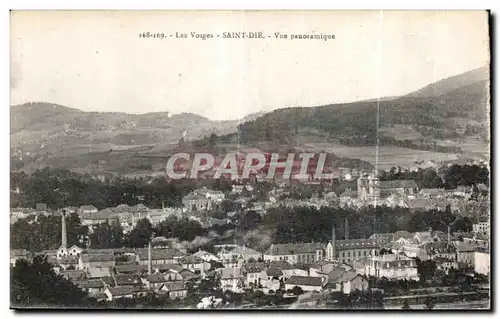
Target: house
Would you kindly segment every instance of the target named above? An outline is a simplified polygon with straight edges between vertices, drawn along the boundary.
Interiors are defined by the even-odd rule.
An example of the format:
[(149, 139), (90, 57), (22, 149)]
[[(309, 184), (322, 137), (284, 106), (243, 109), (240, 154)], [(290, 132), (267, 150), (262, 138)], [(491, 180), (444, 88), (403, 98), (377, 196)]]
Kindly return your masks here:
[(271, 268), (276, 268), (280, 270), (283, 274), (283, 280), (287, 280), (289, 278), (293, 276), (308, 276), (309, 274), (307, 268), (306, 269), (299, 267), (300, 263), (293, 264), (293, 265), (287, 262), (287, 261), (282, 260), (280, 261), (272, 261), (268, 262), (268, 267)]
[(184, 206), (187, 210), (188, 212), (197, 211), (211, 210), (212, 206), (211, 201), (206, 197), (202, 195), (196, 195), (190, 194), (183, 197), (182, 202)]
[(115, 260), (113, 254), (90, 254), (86, 253), (80, 255), (79, 260), (78, 268), (81, 270), (87, 270), (93, 268), (109, 268), (115, 266)]
[(192, 255), (201, 259), (206, 262), (210, 263), (210, 261), (220, 261), (218, 257), (210, 253), (200, 249)]
[(474, 257), (476, 249), (476, 246), (473, 246), (469, 244), (463, 243), (458, 243), (456, 247), (457, 256), (456, 257), (456, 261), (460, 263), (463, 263), (469, 265), (474, 265)]
[[(342, 263), (352, 264), (356, 260), (372, 256), (377, 256), (380, 249), (380, 244), (378, 240), (372, 239), (348, 239), (346, 240), (335, 240), (335, 249), (333, 249), (333, 245), (331, 240), (325, 247), (327, 260), (334, 260), (338, 261)], [(333, 256), (335, 252), (335, 258)]]
[(148, 265), (131, 264), (128, 264), (124, 265), (116, 265), (115, 269), (117, 273), (128, 274), (135, 274), (146, 273), (148, 270)]
[(473, 224), (473, 232), (477, 234), (478, 233), (485, 234), (489, 234), (490, 232), (490, 223), (488, 222), (479, 222), (481, 223)]
[(432, 231), (425, 231), (421, 232), (415, 232), (413, 237), (417, 242), (421, 244), (434, 241), (434, 237)]
[(166, 281), (181, 281), (185, 278), (181, 275), (181, 271), (183, 270), (177, 270), (177, 271), (173, 269), (170, 269), (162, 273), (163, 277)]
[(72, 245), (67, 251), (68, 255), (72, 256), (76, 256), (79, 257), (80, 255), (84, 250), (81, 248), (75, 245)]
[(194, 195), (203, 196), (209, 200), (213, 202), (220, 202), (224, 200), (225, 196), (223, 192), (218, 190), (212, 190), (205, 187), (203, 187), (203, 188), (192, 191)]
[(378, 181), (378, 187), (380, 190), (380, 197), (384, 198), (392, 194), (405, 195), (410, 195), (414, 194), (417, 190), (417, 183), (413, 180), (393, 180), (389, 181)]
[(245, 246), (237, 246), (230, 250), (230, 254), (232, 255), (232, 259), (238, 259), (239, 257), (243, 258), (246, 262), (253, 260), (253, 261), (257, 261), (263, 257), (262, 253), (260, 252)]
[(64, 278), (73, 282), (83, 281), (87, 279), (87, 276), (85, 272), (80, 270), (64, 270), (66, 271), (61, 271), (59, 274)]
[(80, 259), (76, 256), (64, 256), (59, 258), (54, 262), (54, 263), (61, 267), (63, 270), (70, 269), (74, 269), (78, 268), (79, 260)]
[(291, 264), (302, 262), (305, 263), (311, 263), (323, 259), (323, 249), (325, 245), (321, 243), (300, 243), (298, 244), (272, 244), (264, 253), (264, 261), (277, 261), (281, 260), (289, 262)]
[(64, 246), (61, 246), (57, 251), (57, 258), (67, 257), (70, 256), (79, 257), (80, 255), (84, 250), (81, 248), (75, 245), (74, 245), (69, 248), (69, 249)]
[(485, 249), (477, 249), (474, 253), (474, 269), (475, 273), (484, 274), (482, 275), (489, 276), (490, 274), (490, 266), (491, 258), (489, 250)]
[(116, 286), (127, 286), (138, 287), (142, 286), (142, 282), (141, 278), (137, 275), (125, 274), (116, 274), (118, 275), (114, 275), (114, 279)]
[[(176, 263), (179, 258), (183, 256), (183, 254), (177, 250), (168, 248), (156, 248), (152, 249), (151, 256), (152, 261), (152, 265), (163, 264), (169, 264)], [(142, 249), (138, 251), (136, 257), (136, 261), (141, 265), (148, 265), (148, 249)]]
[(343, 264), (339, 262), (333, 261), (335, 262), (325, 260), (324, 261), (320, 261), (316, 263), (309, 265), (309, 275), (312, 276), (325, 276), (333, 270), (338, 268), (347, 269), (352, 269), (352, 267), (346, 264)]
[(134, 296), (135, 289), (133, 287), (129, 286), (124, 286), (126, 287), (107, 287), (104, 292), (106, 294), (107, 298), (108, 301), (112, 301), (118, 299), (129, 298), (133, 298)]
[(221, 282), (221, 288), (224, 290), (239, 291), (243, 286), (244, 280), (245, 278), (240, 267), (234, 267), (232, 268), (221, 268), (216, 270), (216, 274)]
[(96, 226), (100, 224), (104, 223), (108, 220), (109, 222), (109, 217), (100, 215), (101, 214), (95, 213), (91, 213), (93, 214), (82, 214), (80, 217), (82, 226)]
[(472, 246), (475, 246), (483, 248), (489, 248), (489, 241), (490, 243), (489, 237), (482, 234), (477, 234), (471, 237), (463, 237), (463, 243), (468, 244)]
[(367, 278), (353, 270), (345, 271), (342, 267), (340, 271), (333, 270), (328, 276), (328, 287), (333, 291), (340, 291), (345, 294), (349, 294), (357, 290), (363, 291), (369, 289), (369, 284)]
[(80, 215), (85, 214), (94, 214), (98, 212), (98, 210), (95, 206), (91, 205), (82, 205), (77, 209), (77, 213)]
[(394, 241), (394, 233), (374, 233), (367, 239), (369, 239), (377, 241), (379, 246), (382, 247), (386, 247), (384, 246), (388, 245)]
[(173, 280), (170, 280), (166, 279), (164, 275), (159, 274), (155, 274), (153, 275), (149, 275), (146, 277), (141, 279), (143, 283), (148, 289), (153, 290), (158, 290), (162, 287), (164, 283), (171, 281)]
[(419, 191), (419, 195), (424, 197), (427, 198), (442, 198), (447, 196), (447, 192), (445, 189), (441, 188), (423, 188)]
[(255, 287), (261, 285), (262, 276), (263, 272), (267, 267), (266, 263), (260, 262), (250, 262), (252, 263), (247, 263), (242, 266), (242, 272), (245, 277), (244, 280), (244, 284), (246, 287), (253, 286)]
[(210, 269), (211, 265), (209, 262), (206, 262), (199, 258), (193, 255), (189, 256), (185, 256), (181, 257), (178, 259), (178, 263), (183, 267), (187, 269), (192, 271), (197, 274), (201, 274), (204, 273)]
[(181, 299), (185, 298), (187, 295), (187, 289), (184, 284), (183, 282), (165, 282), (160, 288), (158, 292), (163, 291), (169, 294), (168, 295), (172, 300)]
[(427, 257), (432, 260), (438, 258), (444, 258), (450, 260), (455, 260), (456, 256), (456, 248), (455, 246), (443, 241), (435, 241), (437, 242), (432, 242), (424, 244), (423, 248), (426, 252)]
[(173, 263), (171, 264), (157, 264), (152, 267), (156, 272), (161, 273), (165, 273), (173, 271), (173, 272), (180, 273), (180, 272), (185, 269), (179, 265), (181, 264)]
[(93, 293), (89, 294), (89, 297), (93, 298), (97, 300), (97, 302), (103, 302), (108, 300), (108, 296), (103, 292), (99, 292), (101, 293)]
[(43, 213), (48, 211), (48, 208), (46, 204), (44, 203), (36, 203), (35, 210), (40, 213)]
[(304, 291), (316, 291), (321, 292), (329, 281), (323, 277), (299, 276), (293, 276), (285, 281), (285, 290), (292, 290), (295, 286), (299, 287)]
[(448, 274), (451, 269), (459, 269), (459, 264), (457, 261), (451, 260), (447, 260), (443, 258), (439, 258), (435, 259), (437, 269), (444, 271), (447, 275)]
[(172, 213), (167, 211), (161, 210), (155, 210), (157, 211), (152, 211), (148, 213), (146, 217), (150, 222), (153, 226), (156, 226), (167, 219), (171, 214)]
[(109, 267), (103, 267), (105, 268), (99, 267), (91, 267), (93, 268), (88, 268), (86, 271), (88, 278), (94, 279), (98, 279), (107, 277), (111, 275), (111, 271)]
[(404, 207), (406, 207), (411, 210), (409, 211), (415, 212), (427, 210), (434, 208), (432, 202), (427, 198), (411, 198), (413, 199), (408, 199), (403, 202), (405, 203)]
[(372, 276), (379, 278), (385, 277), (388, 279), (400, 280), (401, 279), (414, 280), (418, 281), (419, 277), (415, 260), (406, 256), (398, 254), (386, 254), (382, 255), (376, 256), (368, 258), (368, 263), (365, 268), (365, 275)]
[(242, 265), (245, 261), (243, 257), (235, 254), (233, 255), (231, 251), (234, 248), (232, 247), (223, 246), (217, 253), (217, 256), (220, 261), (223, 265), (223, 266), (227, 268), (238, 267)]
[(90, 295), (93, 294), (104, 293), (105, 289), (105, 287), (104, 283), (100, 280), (84, 280), (78, 284), (78, 287), (86, 292)]
[(183, 278), (181, 279), (185, 282), (193, 280), (197, 280), (201, 278), (200, 275), (197, 274), (187, 269), (182, 269), (179, 273), (179, 275)]
[(29, 260), (31, 259), (31, 255), (28, 250), (22, 249), (14, 249), (10, 250), (10, 262), (11, 266), (15, 266), (16, 261), (22, 259)]

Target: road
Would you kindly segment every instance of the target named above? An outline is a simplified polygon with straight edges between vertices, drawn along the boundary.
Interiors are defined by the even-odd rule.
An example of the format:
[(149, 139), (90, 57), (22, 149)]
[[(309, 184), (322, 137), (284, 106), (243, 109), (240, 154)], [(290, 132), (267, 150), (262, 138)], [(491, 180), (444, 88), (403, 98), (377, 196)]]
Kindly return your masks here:
[[(458, 302), (454, 303), (437, 303), (434, 308), (435, 309), (489, 309), (489, 300), (481, 300), (479, 301)], [(425, 309), (425, 305), (421, 304), (413, 305), (413, 304), (409, 306), (413, 309)], [(401, 306), (385, 306), (384, 309), (401, 309)]]

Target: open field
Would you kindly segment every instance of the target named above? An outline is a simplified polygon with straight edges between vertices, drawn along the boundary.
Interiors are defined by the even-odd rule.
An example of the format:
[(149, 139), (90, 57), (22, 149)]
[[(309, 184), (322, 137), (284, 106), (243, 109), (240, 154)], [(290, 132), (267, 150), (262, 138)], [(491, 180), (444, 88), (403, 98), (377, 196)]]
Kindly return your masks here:
[[(386, 146), (381, 146), (379, 149), (379, 158), (378, 162), (380, 169), (388, 169), (397, 166), (407, 167), (416, 161), (433, 161), (437, 163), (444, 161), (455, 160), (459, 158), (459, 154), (447, 153), (442, 153), (410, 149), (398, 147)], [(325, 151), (334, 154), (339, 157), (357, 158), (368, 162), (374, 165), (376, 162), (376, 146), (347, 146), (338, 144), (326, 143), (310, 143), (305, 145), (305, 148), (314, 151)]]
[(397, 140), (417, 140), (425, 138), (422, 134), (415, 130), (412, 126), (408, 125), (394, 124), (396, 125), (381, 127), (379, 131), (381, 134), (381, 136), (391, 137)]
[(477, 156), (482, 157), (488, 157), (490, 152), (489, 146), (481, 139), (477, 137), (469, 137), (469, 138), (461, 140), (459, 142), (448, 140), (439, 140), (435, 142), (439, 145), (446, 146), (457, 146), (461, 148), (466, 156), (477, 157)]

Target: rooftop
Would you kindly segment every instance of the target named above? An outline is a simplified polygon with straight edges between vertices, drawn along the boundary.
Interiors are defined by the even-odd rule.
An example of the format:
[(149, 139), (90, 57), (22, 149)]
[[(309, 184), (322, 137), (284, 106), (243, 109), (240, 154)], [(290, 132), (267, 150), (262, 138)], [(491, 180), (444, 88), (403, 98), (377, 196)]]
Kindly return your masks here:
[(374, 256), (373, 255), (372, 260), (384, 262), (388, 262), (402, 260), (414, 260), (411, 258), (403, 255), (397, 254), (385, 254), (383, 255)]
[(81, 257), (82, 262), (103, 262), (114, 261), (114, 256), (111, 254), (82, 254)]
[(240, 267), (235, 267), (233, 268), (223, 268), (217, 269), (217, 273), (219, 274), (221, 279), (226, 279), (239, 278), (243, 277), (243, 275)]
[[(168, 248), (162, 248), (160, 249), (152, 249), (152, 253), (151, 256), (152, 260), (174, 259), (174, 257), (180, 257), (184, 255), (180, 252), (174, 249)], [(148, 258), (148, 249), (144, 249), (137, 252), (138, 255), (140, 260), (147, 260)]]
[(380, 181), (379, 184), (379, 188), (382, 189), (404, 188), (416, 188), (417, 186), (416, 182), (413, 180), (393, 180), (389, 181)]
[(269, 255), (288, 255), (308, 253), (314, 253), (318, 250), (322, 250), (325, 244), (321, 243), (299, 243), (295, 244), (274, 244), (269, 247), (264, 254)]
[(291, 276), (284, 284), (301, 286), (303, 285), (312, 286), (318, 286), (318, 287), (322, 286), (323, 282), (323, 277), (300, 276), (299, 276)]
[(378, 248), (379, 244), (377, 240), (375, 239), (350, 239), (346, 240), (336, 240), (335, 242), (335, 246), (337, 250), (340, 249), (345, 249), (364, 248), (368, 249), (371, 248)]

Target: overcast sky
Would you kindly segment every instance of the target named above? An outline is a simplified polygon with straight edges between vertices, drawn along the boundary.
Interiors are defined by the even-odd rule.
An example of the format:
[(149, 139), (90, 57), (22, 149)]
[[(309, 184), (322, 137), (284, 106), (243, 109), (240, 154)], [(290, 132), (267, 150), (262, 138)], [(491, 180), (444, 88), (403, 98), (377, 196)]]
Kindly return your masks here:
[[(87, 111), (116, 111), (134, 113), (157, 112), (192, 112), (214, 119), (236, 119), (253, 112), (293, 106), (312, 106), (405, 94), (443, 78), (487, 65), (489, 60), (487, 12), (450, 12), (436, 11), (414, 12), (377, 11), (347, 12), (123, 12), (14, 12), (11, 17), (11, 104), (19, 104), (32, 101), (50, 102)], [(272, 37), (258, 40), (225, 39), (219, 38), (204, 40), (170, 38), (165, 40), (139, 39), (139, 33), (146, 31), (169, 34), (194, 32), (207, 33), (262, 31)], [(313, 33), (335, 34), (336, 40), (276, 40), (273, 33)]]

